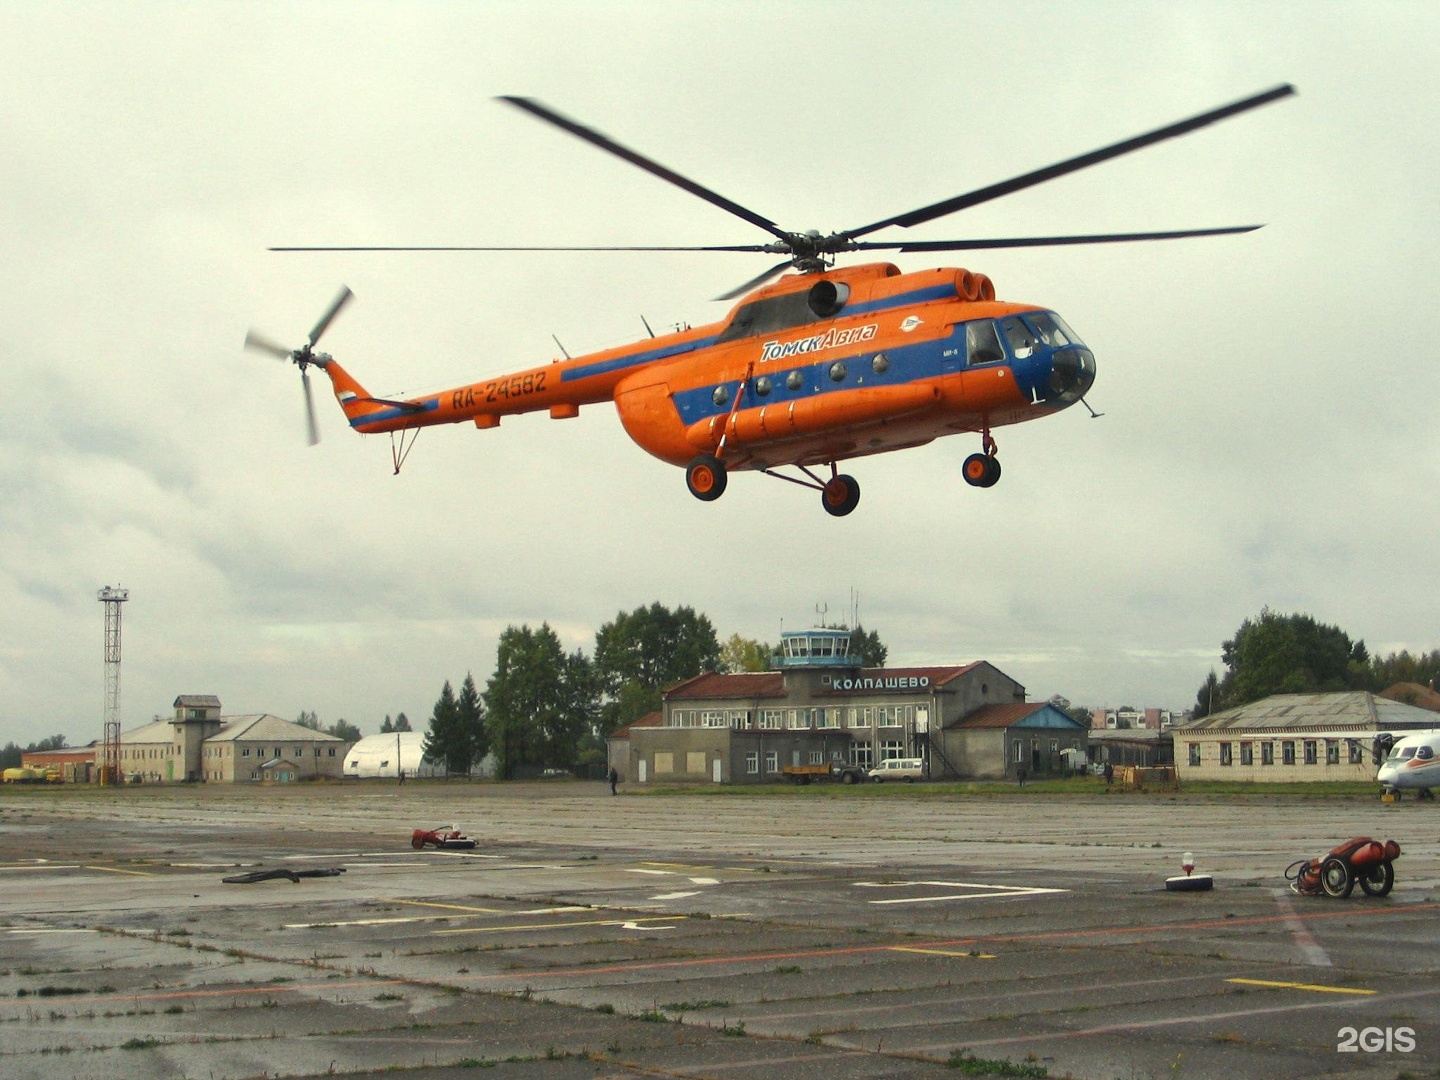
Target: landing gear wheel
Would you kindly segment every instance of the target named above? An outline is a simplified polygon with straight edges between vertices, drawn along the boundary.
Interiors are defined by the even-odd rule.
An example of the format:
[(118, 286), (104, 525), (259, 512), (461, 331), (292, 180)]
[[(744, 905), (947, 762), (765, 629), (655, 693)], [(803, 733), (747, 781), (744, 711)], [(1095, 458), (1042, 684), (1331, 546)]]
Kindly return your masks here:
[(1323, 862), (1320, 870), (1322, 888), (1326, 895), (1335, 898), (1348, 898), (1353, 890), (1355, 878), (1348, 863), (1338, 857), (1329, 857)]
[(860, 498), (860, 490), (858, 482), (851, 476), (839, 473), (825, 484), (822, 493), (822, 503), (827, 513), (837, 517), (846, 516), (855, 509)]
[(1393, 887), (1394, 879), (1393, 864), (1387, 860), (1373, 867), (1358, 877), (1358, 881), (1363, 891), (1367, 896), (1380, 897), (1387, 896)]
[(724, 493), (727, 483), (727, 471), (723, 463), (711, 455), (701, 455), (692, 460), (686, 469), (686, 480), (690, 493), (699, 500), (709, 502), (717, 499)]
[(1000, 479), (1001, 467), (998, 459), (991, 455), (978, 453), (968, 456), (962, 466), (962, 473), (967, 483), (972, 486), (985, 488), (992, 487)]

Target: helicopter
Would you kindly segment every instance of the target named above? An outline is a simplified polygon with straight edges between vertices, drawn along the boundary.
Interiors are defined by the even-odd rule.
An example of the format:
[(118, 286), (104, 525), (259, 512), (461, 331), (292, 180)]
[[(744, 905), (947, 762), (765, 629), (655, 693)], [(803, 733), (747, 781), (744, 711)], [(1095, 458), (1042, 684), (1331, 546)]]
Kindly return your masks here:
[(1057, 313), (1042, 306), (998, 300), (988, 275), (952, 266), (905, 273), (888, 261), (836, 267), (837, 254), (868, 251), (939, 252), (1160, 240), (1251, 232), (1259, 225), (1133, 233), (950, 240), (862, 240), (890, 227), (910, 228), (1185, 134), (1295, 94), (1294, 86), (1286, 84), (1082, 155), (913, 210), (838, 232), (792, 231), (529, 97), (497, 99), (631, 164), (770, 234), (766, 243), (717, 246), (530, 247), (287, 246), (268, 249), (277, 252), (551, 251), (732, 252), (780, 255), (784, 258), (716, 300), (738, 300), (723, 319), (591, 354), (569, 357), (446, 390), (402, 399), (374, 396), (317, 344), (353, 294), (344, 287), (299, 348), (289, 349), (252, 330), (244, 345), (295, 364), (301, 372), (310, 444), (319, 441), (308, 367), (323, 370), (352, 429), (364, 434), (390, 432), (397, 474), (420, 428), (469, 421), (480, 429), (496, 428), (506, 416), (545, 410), (555, 419), (574, 418), (584, 406), (612, 402), (630, 439), (655, 457), (684, 469), (687, 488), (700, 501), (719, 499), (732, 472), (755, 471), (820, 491), (823, 509), (836, 518), (851, 513), (860, 502), (859, 482), (838, 468), (846, 460), (918, 446), (957, 432), (980, 436), (980, 449), (963, 460), (962, 476), (972, 487), (991, 488), (1002, 475), (994, 429), (1058, 413), (1085, 398), (1097, 375), (1093, 353)]

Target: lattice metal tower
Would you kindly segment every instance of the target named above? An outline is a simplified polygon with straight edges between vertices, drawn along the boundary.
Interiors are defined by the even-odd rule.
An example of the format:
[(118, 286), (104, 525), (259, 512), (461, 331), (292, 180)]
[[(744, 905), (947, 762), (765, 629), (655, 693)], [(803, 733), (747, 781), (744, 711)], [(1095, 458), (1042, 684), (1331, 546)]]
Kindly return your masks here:
[(107, 586), (99, 591), (98, 598), (105, 608), (104, 653), (105, 703), (102, 751), (98, 779), (99, 784), (120, 784), (120, 726), (121, 605), (128, 600), (128, 589)]

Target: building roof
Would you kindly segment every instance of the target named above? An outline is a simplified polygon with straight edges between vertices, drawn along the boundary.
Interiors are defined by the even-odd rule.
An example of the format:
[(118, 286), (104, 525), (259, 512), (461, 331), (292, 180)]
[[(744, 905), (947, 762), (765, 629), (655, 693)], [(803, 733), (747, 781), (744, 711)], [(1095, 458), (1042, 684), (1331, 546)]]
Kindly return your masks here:
[[(219, 718), (219, 729), (204, 742), (232, 742), (240, 739), (269, 741), (341, 743), (345, 741), (327, 733), (313, 730), (269, 714), (251, 714)], [(165, 718), (121, 734), (122, 743), (167, 743), (175, 740), (176, 723)]]
[(1085, 725), (1047, 702), (1034, 702), (985, 705), (946, 725), (945, 730), (1007, 729), (1015, 727), (1030, 728), (1070, 728), (1089, 731)]
[(750, 699), (764, 697), (785, 697), (784, 674), (779, 671), (766, 672), (722, 674), (714, 673), (704, 673), (684, 681), (669, 689), (665, 695), (667, 700), (709, 699)]
[(1414, 682), (1400, 682), (1380, 692), (1379, 697), (1435, 712), (1440, 712), (1440, 695), (1433, 687)]
[(1273, 695), (1262, 700), (1173, 726), (1174, 731), (1264, 731), (1357, 729), (1369, 731), (1436, 727), (1437, 723), (1433, 713), (1362, 691), (1333, 693)]
[(647, 714), (629, 724), (611, 732), (608, 738), (615, 739), (621, 739), (628, 738), (631, 730), (638, 727), (655, 728), (663, 726), (663, 713), (656, 711)]
[(344, 739), (268, 714), (255, 714), (221, 718), (221, 730), (208, 738), (207, 742), (233, 742), (241, 739), (250, 740), (296, 742), (306, 741), (313, 742), (344, 743)]
[(217, 695), (180, 695), (175, 699), (174, 707), (179, 708), (185, 707), (198, 708), (221, 708), (221, 703)]

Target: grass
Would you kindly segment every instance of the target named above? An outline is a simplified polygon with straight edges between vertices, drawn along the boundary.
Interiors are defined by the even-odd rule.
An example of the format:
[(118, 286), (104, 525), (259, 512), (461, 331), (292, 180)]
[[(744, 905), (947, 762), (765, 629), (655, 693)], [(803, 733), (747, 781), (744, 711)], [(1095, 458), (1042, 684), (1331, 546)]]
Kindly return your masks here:
[(636, 788), (628, 794), (644, 797), (735, 796), (814, 799), (819, 798), (934, 798), (1014, 796), (1066, 796), (1075, 798), (1209, 796), (1291, 796), (1307, 798), (1377, 799), (1379, 788), (1374, 782), (1356, 781), (1292, 782), (1186, 781), (1179, 790), (1127, 791), (1090, 777), (1028, 779), (1023, 788), (1012, 781), (939, 781), (910, 784), (870, 784), (848, 785), (828, 783), (805, 785), (777, 782), (752, 785), (654, 784)]
[(978, 1058), (966, 1051), (958, 1050), (952, 1053), (945, 1065), (970, 1076), (994, 1076), (1032, 1078), (1039, 1080), (1048, 1076), (1048, 1071), (1045, 1067), (1026, 1063), (1018, 1063), (1005, 1059), (988, 1059)]

